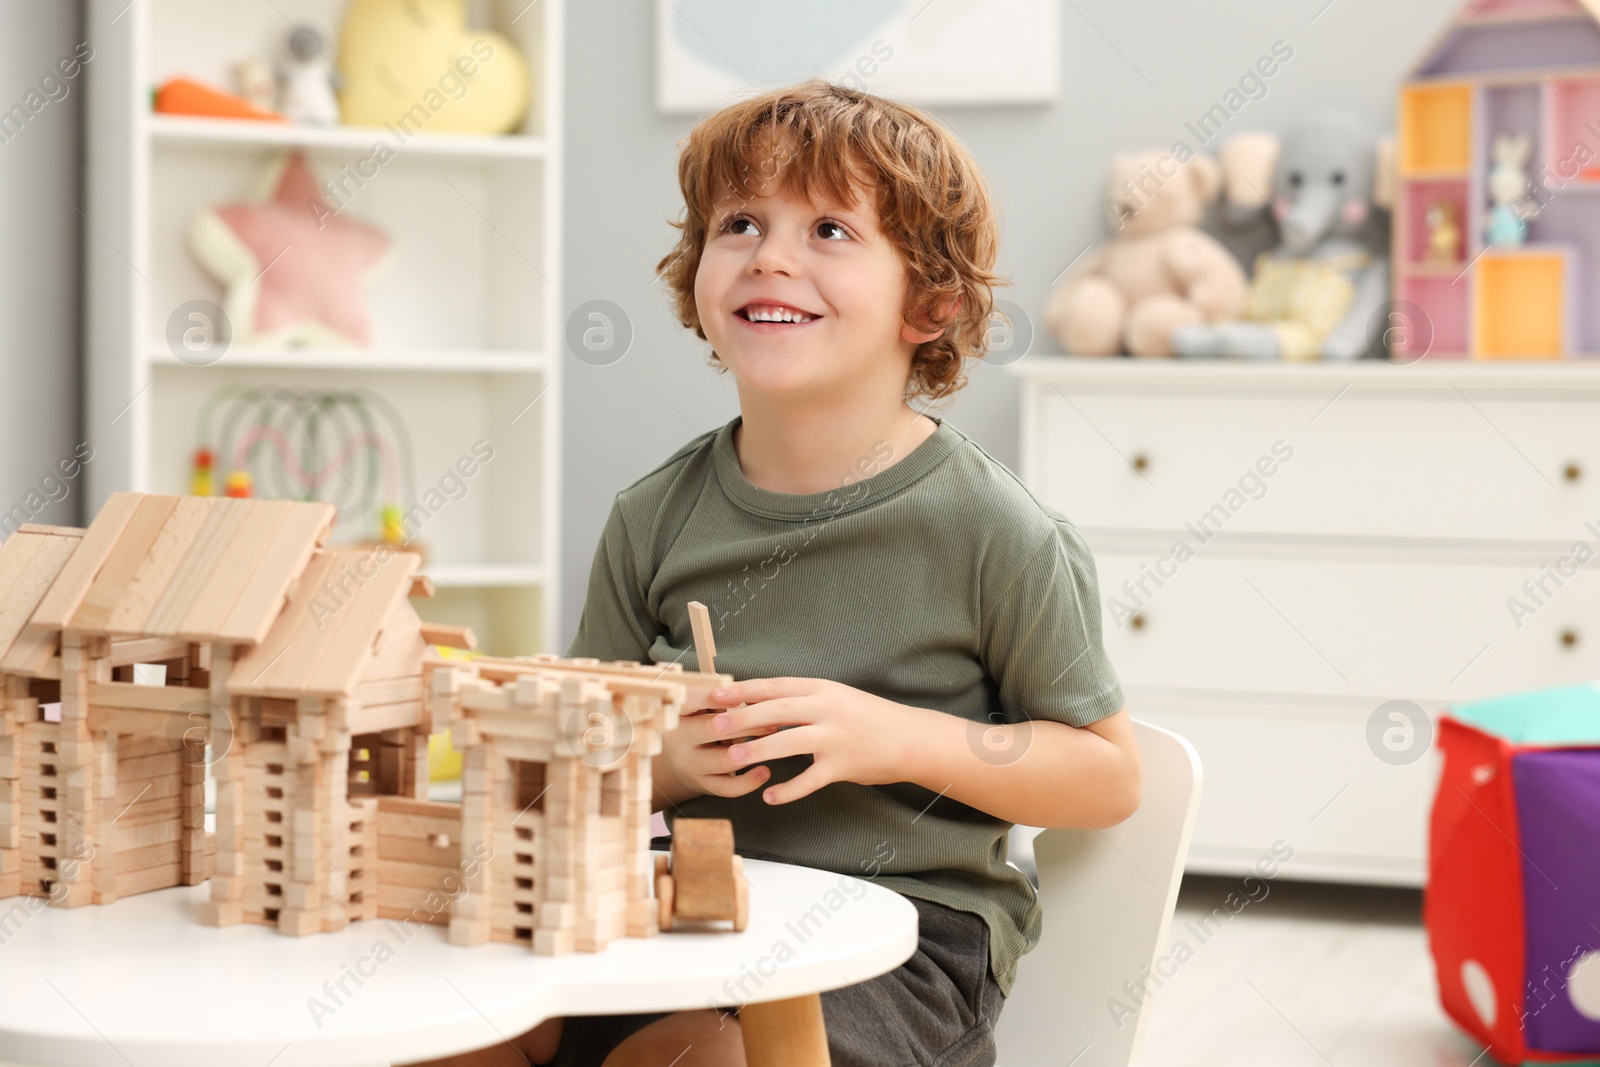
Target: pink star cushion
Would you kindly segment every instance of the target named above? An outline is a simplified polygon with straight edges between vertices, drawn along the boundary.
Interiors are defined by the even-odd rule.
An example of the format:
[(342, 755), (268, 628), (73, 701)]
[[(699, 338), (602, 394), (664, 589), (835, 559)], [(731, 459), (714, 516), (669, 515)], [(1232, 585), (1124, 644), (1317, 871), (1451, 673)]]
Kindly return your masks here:
[(316, 176), (302, 153), (297, 150), (276, 163), (266, 182), (271, 193), (261, 201), (220, 205), (201, 211), (190, 230), (190, 246), (202, 265), (228, 288), (225, 301), (235, 343), (265, 346), (370, 346), (373, 328), (364, 286), (387, 259), (391, 239), (376, 228), (336, 213), (323, 199)]

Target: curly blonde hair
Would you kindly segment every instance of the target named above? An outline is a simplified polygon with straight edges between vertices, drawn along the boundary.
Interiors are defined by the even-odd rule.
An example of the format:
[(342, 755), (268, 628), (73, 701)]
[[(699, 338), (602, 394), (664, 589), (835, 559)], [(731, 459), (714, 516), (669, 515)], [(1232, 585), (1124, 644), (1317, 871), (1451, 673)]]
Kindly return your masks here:
[[(874, 196), (880, 229), (899, 251), (908, 271), (904, 320), (918, 330), (945, 330), (939, 337), (916, 347), (905, 399), (946, 397), (966, 385), (965, 360), (984, 356), (994, 307), (992, 287), (1010, 283), (992, 272), (998, 248), (998, 219), (986, 180), (971, 155), (953, 134), (913, 108), (817, 78), (729, 106), (700, 121), (689, 134), (679, 159), (679, 180), (685, 204), (678, 243), (655, 267), (673, 292), (675, 312), (681, 324), (705, 340), (694, 296), (694, 285), (715, 204), (728, 194), (747, 201), (774, 179), (779, 192), (812, 201), (819, 191), (840, 204), (855, 205), (862, 189)], [(713, 350), (710, 364), (723, 366)]]

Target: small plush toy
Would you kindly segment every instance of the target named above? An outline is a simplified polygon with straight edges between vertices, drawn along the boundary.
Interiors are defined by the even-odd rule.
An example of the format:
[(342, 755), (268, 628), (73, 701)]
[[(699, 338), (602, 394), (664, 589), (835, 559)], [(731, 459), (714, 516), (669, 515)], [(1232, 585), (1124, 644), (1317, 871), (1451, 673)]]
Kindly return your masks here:
[(276, 103), (277, 84), (271, 67), (266, 61), (258, 57), (250, 57), (234, 63), (231, 69), (237, 94), (262, 111), (273, 111)]
[(1537, 212), (1525, 195), (1530, 187), (1526, 166), (1531, 147), (1530, 138), (1525, 134), (1497, 134), (1492, 143), (1493, 164), (1487, 184), (1494, 204), (1488, 213), (1485, 233), (1486, 243), (1496, 247), (1519, 247), (1526, 243), (1528, 227), (1525, 220)]
[(1223, 172), (1223, 193), (1208, 210), (1203, 229), (1217, 238), (1233, 255), (1247, 273), (1260, 254), (1279, 244), (1278, 226), (1266, 209), (1271, 177), (1281, 145), (1279, 136), (1257, 131), (1244, 131), (1228, 138), (1218, 149), (1216, 155)]
[(498, 34), (467, 29), (464, 0), (350, 0), (341, 37), (339, 67), (348, 80), (339, 94), (344, 123), (377, 126), (392, 124), (408, 136), (422, 131), (491, 134), (511, 132), (519, 127), (529, 107), (530, 80), (526, 60), (510, 40)]
[(1269, 212), (1278, 224), (1279, 244), (1256, 257), (1248, 295), (1236, 320), (1204, 324), (1186, 324), (1173, 331), (1173, 346), (1182, 357), (1304, 360), (1358, 358), (1372, 350), (1388, 288), (1388, 263), (1379, 250), (1386, 242), (1372, 240), (1373, 231), (1385, 229), (1380, 213), (1392, 200), (1388, 143), (1357, 116), (1332, 111), (1310, 115), (1286, 131), (1274, 156), (1252, 150), (1240, 165), (1261, 170), (1240, 183), (1249, 191), (1248, 205)]
[(295, 26), (286, 39), (286, 57), (279, 71), (280, 89), (280, 110), (290, 121), (307, 125), (325, 126), (337, 124), (341, 116), (334, 90), (335, 82), (333, 69), (325, 53), (325, 44), (320, 33), (315, 27), (304, 24)]
[(265, 199), (214, 206), (201, 212), (190, 229), (190, 246), (201, 264), (227, 287), (225, 306), (236, 343), (264, 346), (318, 345), (343, 346), (372, 344), (372, 325), (364, 294), (365, 283), (386, 261), (390, 239), (374, 227), (339, 215), (324, 201), (315, 174), (299, 151), (282, 158), (267, 175)]
[(1171, 154), (1153, 153), (1117, 155), (1109, 175), (1111, 223), (1117, 234), (1083, 259), (1056, 288), (1047, 309), (1047, 327), (1066, 353), (1077, 355), (1109, 355), (1124, 351), (1140, 356), (1172, 355), (1171, 336), (1177, 328), (1232, 318), (1242, 310), (1246, 281), (1240, 265), (1222, 245), (1198, 228), (1206, 202), (1217, 198), (1221, 171), (1211, 158), (1198, 155), (1181, 164)]
[(156, 113), (211, 118), (239, 119), (257, 121), (284, 122), (283, 116), (261, 108), (244, 97), (228, 93), (192, 79), (177, 77), (164, 82), (154, 93), (153, 108)]
[(1452, 264), (1460, 262), (1462, 235), (1454, 203), (1442, 200), (1429, 205), (1424, 214), (1428, 240), (1427, 261), (1438, 264)]

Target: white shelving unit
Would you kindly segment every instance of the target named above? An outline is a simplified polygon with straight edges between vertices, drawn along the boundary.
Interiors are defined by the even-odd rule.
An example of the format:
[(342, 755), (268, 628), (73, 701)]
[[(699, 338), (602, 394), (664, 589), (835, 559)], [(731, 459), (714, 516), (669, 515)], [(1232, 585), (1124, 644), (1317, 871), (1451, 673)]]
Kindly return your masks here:
[[(473, 626), (483, 648), (502, 654), (556, 651), (559, 474), (562, 0), (468, 0), (469, 24), (511, 37), (528, 60), (534, 101), (521, 131), (496, 138), (422, 131), (401, 142), (387, 129), (346, 126), (322, 128), (153, 114), (152, 88), (179, 74), (230, 89), (230, 64), (247, 56), (275, 57), (292, 23), (311, 22), (325, 31), (335, 60), (347, 0), (89, 0), (85, 33), (96, 51), (84, 69), (88, 96), (86, 231), (87, 432), (96, 457), (86, 468), (89, 514), (114, 490), (186, 493), (201, 411), (218, 390), (229, 387), (359, 389), (382, 395), (403, 421), (414, 445), (410, 479), (418, 498), (441, 483), (478, 440), (490, 443), (495, 456), (428, 518), (419, 533), (439, 595), (422, 609), (430, 619)], [(203, 205), (254, 198), (273, 159), (301, 147), (321, 178), (334, 178), (373, 154), (380, 141), (394, 154), (343, 198), (340, 214), (379, 227), (392, 237), (391, 262), (366, 290), (376, 330), (371, 349), (268, 349), (236, 344), (210, 365), (196, 366), (173, 353), (166, 340), (169, 318), (189, 300), (222, 301), (222, 289), (196, 262), (186, 246), (190, 222)], [(341, 515), (338, 540), (376, 533), (376, 516)], [(228, 463), (218, 456), (218, 492)]]

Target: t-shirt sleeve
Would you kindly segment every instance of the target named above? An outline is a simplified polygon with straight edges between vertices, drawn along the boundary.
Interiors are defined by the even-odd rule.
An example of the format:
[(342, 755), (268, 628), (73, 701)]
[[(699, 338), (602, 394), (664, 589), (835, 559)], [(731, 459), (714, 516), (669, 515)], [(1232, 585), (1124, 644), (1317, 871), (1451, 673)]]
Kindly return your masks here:
[(625, 660), (650, 663), (649, 650), (660, 627), (648, 606), (643, 578), (640, 573), (619, 500), (614, 502), (594, 555), (585, 601), (576, 634), (565, 654), (570, 657), (593, 657), (604, 661)]
[(1102, 643), (1100, 602), (1095, 562), (1080, 534), (1068, 521), (1055, 519), (1056, 532), (1038, 547), (993, 603), (986, 604), (979, 645), (986, 668), (999, 686), (999, 699), (1009, 721), (1050, 720), (1081, 727), (1111, 715), (1124, 706), (1124, 695)]

